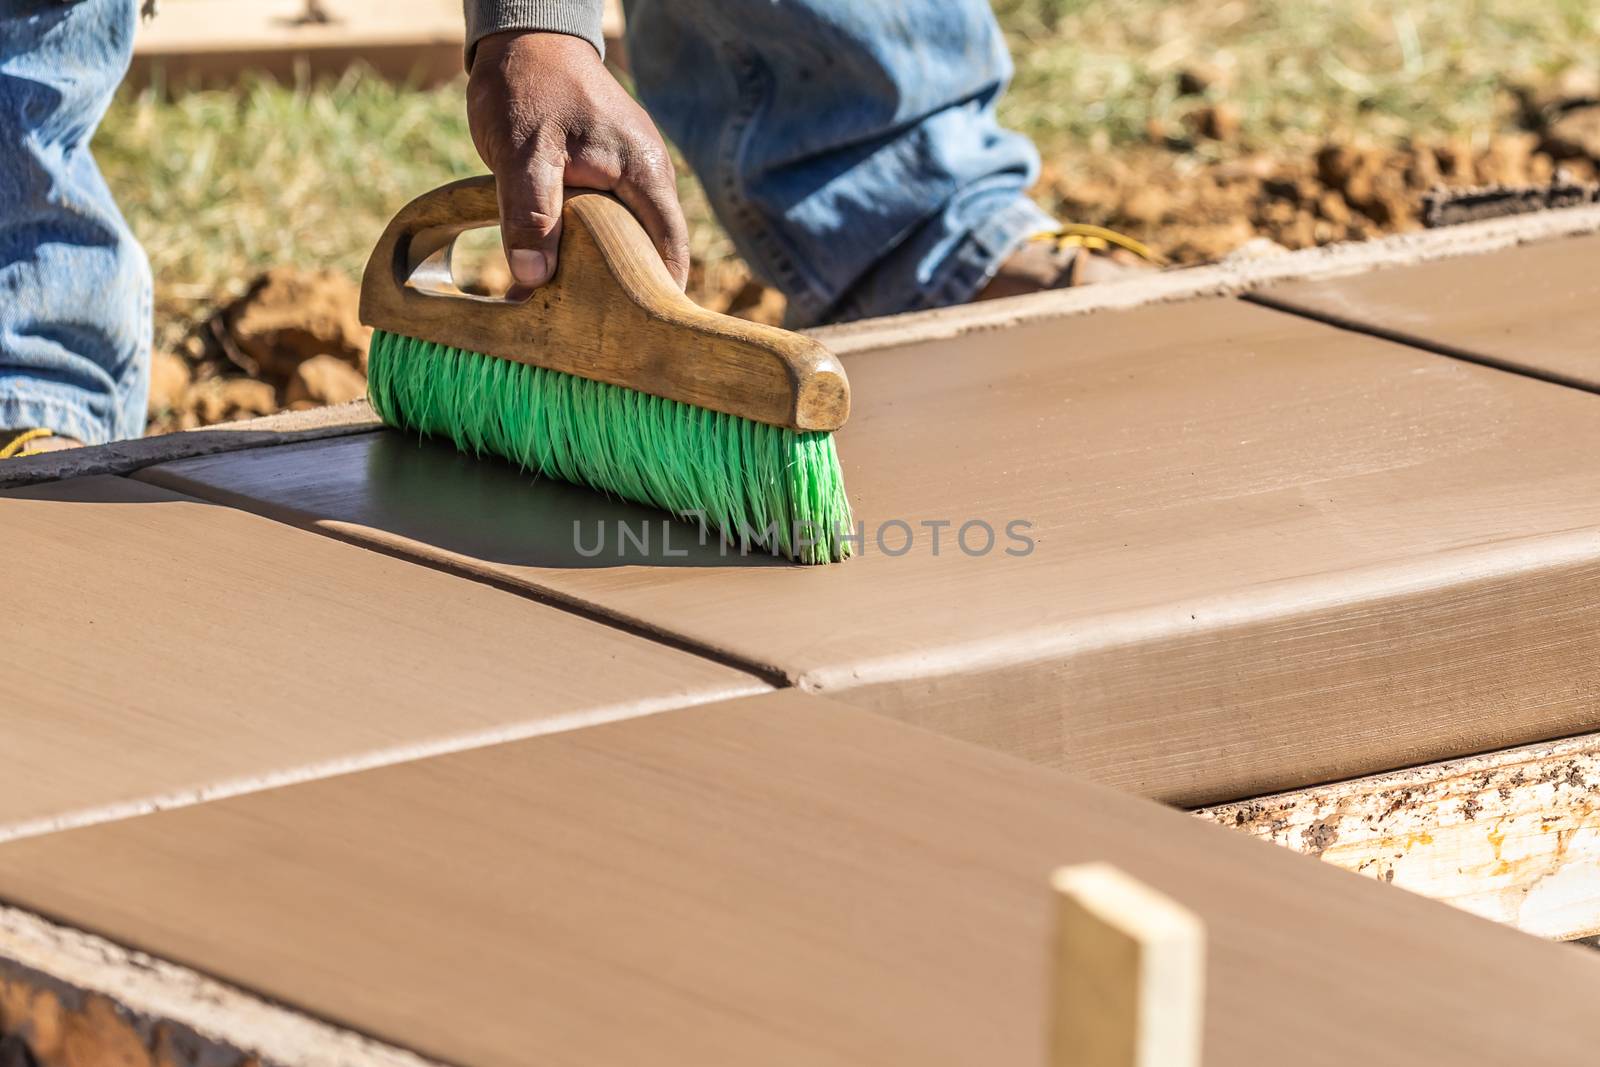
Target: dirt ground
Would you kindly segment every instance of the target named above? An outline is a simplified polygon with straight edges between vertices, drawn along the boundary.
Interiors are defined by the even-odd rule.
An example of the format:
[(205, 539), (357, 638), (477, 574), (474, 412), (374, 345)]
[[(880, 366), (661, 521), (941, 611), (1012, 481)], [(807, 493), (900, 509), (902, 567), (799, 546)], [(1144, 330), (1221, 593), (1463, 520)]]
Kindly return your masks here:
[[(1225, 144), (1238, 134), (1239, 120), (1225, 102), (1196, 107), (1178, 128), (1151, 126), (1141, 147), (1113, 154), (1092, 152), (1047, 163), (1035, 195), (1063, 219), (1110, 226), (1140, 238), (1177, 266), (1195, 265), (1217, 259), (1253, 241), (1265, 252), (1371, 238), (1421, 227), (1424, 196), (1434, 189), (1547, 183), (1558, 177), (1586, 184), (1600, 178), (1600, 76), (1569, 76), (1552, 85), (1518, 90), (1518, 126), (1477, 142), (1449, 140), (1382, 146), (1334, 143), (1303, 157), (1226, 153), (1221, 161), (1203, 162), (1194, 150), (1198, 143)], [(154, 357), (149, 432), (160, 433), (284, 410), (343, 402), (363, 395), (367, 336), (356, 317), (357, 287), (344, 273), (279, 267), (260, 275), (243, 295), (222, 305)], [(752, 279), (736, 260), (695, 263), (689, 294), (712, 309), (769, 322), (782, 318), (782, 295)], [(502, 262), (480, 266), (478, 286), (492, 289), (504, 284)], [(1189, 89), (1199, 98), (1207, 89), (1203, 73), (1191, 73)]]

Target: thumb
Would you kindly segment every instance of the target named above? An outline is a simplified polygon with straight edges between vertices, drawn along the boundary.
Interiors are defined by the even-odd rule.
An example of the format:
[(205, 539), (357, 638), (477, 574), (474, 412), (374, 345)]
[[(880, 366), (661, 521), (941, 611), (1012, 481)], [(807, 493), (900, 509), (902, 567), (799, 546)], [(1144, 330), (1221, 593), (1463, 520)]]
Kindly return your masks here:
[(521, 288), (535, 288), (548, 282), (555, 272), (561, 228), (564, 171), (562, 167), (535, 156), (527, 160), (525, 166), (497, 177), (502, 241), (514, 283)]

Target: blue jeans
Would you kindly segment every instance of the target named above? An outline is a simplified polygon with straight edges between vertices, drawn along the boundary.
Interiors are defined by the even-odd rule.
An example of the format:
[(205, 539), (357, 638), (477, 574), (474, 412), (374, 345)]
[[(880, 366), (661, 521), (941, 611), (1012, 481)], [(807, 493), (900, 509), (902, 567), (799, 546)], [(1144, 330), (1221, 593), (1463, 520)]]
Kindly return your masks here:
[(151, 337), (151, 284), (148, 263), (118, 211), (87, 145), (129, 63), (138, 0), (0, 0), (0, 429), (41, 427), (94, 444), (143, 433)]
[(1037, 177), (1039, 160), (1029, 140), (998, 125), (994, 108), (1011, 74), (1009, 55), (987, 0), (626, 0), (629, 56), (640, 96), (655, 120), (686, 156), (738, 249), (753, 269), (787, 296), (790, 326), (802, 326), (960, 303), (973, 297), (1006, 257), (1031, 234), (1055, 225), (1024, 193)]

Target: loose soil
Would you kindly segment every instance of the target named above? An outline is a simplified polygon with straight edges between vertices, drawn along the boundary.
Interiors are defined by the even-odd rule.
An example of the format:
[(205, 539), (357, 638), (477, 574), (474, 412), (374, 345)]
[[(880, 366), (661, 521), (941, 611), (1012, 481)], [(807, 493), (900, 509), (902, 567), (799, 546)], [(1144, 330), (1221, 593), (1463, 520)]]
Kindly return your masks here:
[[(1035, 195), (1062, 219), (1108, 226), (1141, 239), (1178, 267), (1214, 261), (1249, 244), (1256, 255), (1417, 230), (1429, 191), (1497, 185), (1545, 184), (1558, 177), (1586, 184), (1600, 178), (1600, 85), (1567, 83), (1553, 89), (1520, 91), (1521, 127), (1477, 143), (1446, 141), (1380, 146), (1330, 143), (1306, 158), (1281, 158), (1259, 153), (1206, 163), (1191, 150), (1202, 140), (1227, 142), (1239, 125), (1224, 103), (1198, 110), (1182, 128), (1147, 130), (1149, 144), (1136, 150), (1047, 163)], [(342, 273), (283, 267), (261, 274), (241, 296), (200, 320), (174, 348), (155, 352), (148, 433), (161, 433), (245, 417), (343, 402), (363, 394), (367, 332), (356, 319), (357, 285)], [(694, 263), (689, 294), (708, 308), (775, 324), (783, 314), (783, 296), (754, 279), (736, 262)], [(502, 291), (507, 281), (503, 260), (481, 254), (465, 268), (464, 289)]]

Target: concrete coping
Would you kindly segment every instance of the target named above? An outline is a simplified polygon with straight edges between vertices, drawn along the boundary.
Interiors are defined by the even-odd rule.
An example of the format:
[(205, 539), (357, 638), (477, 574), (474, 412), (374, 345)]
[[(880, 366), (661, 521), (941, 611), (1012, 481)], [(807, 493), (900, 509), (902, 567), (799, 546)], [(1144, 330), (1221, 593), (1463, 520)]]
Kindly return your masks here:
[[(1453, 227), (1257, 257), (1235, 255), (1213, 265), (1154, 274), (1119, 282), (886, 317), (806, 331), (842, 355), (948, 339), (970, 333), (1176, 301), (1240, 295), (1285, 282), (1331, 278), (1455, 257), (1484, 254), (1523, 244), (1600, 232), (1600, 205), (1492, 219)], [(365, 400), (343, 405), (277, 415), (0, 463), (0, 489), (93, 474), (126, 474), (151, 465), (193, 457), (371, 431), (382, 425)]]

